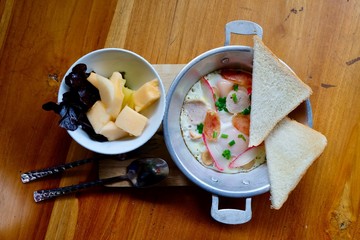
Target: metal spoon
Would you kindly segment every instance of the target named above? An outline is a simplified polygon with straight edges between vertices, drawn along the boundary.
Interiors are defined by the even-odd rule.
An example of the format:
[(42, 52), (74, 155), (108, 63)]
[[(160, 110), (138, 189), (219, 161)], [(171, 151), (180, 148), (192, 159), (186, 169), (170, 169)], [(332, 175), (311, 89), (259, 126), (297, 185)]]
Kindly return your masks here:
[(96, 186), (108, 184), (118, 182), (124, 180), (129, 180), (135, 188), (136, 187), (141, 188), (150, 186), (160, 182), (161, 181), (166, 178), (169, 172), (169, 168), (167, 162), (160, 158), (140, 158), (142, 159), (137, 159), (131, 162), (127, 168), (127, 172), (125, 175), (108, 178), (69, 186), (52, 189), (39, 190), (34, 192), (34, 198), (35, 202), (38, 202), (49, 199), (78, 191), (84, 189)]

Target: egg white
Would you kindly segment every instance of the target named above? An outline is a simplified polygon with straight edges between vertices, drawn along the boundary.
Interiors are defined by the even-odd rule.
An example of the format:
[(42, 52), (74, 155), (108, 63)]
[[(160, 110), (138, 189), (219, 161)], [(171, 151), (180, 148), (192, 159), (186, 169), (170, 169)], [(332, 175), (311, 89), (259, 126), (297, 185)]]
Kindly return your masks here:
[[(200, 137), (195, 139), (190, 135), (199, 134), (197, 128), (197, 124), (194, 124), (191, 120), (191, 118), (186, 110), (182, 107), (180, 117), (180, 127), (182, 132), (182, 136), (186, 145), (191, 153), (196, 159), (198, 161), (206, 167), (210, 168), (217, 171), (217, 169), (212, 165), (209, 166), (204, 164), (201, 159), (202, 153), (207, 150), (202, 138)], [(202, 89), (200, 81), (197, 81), (190, 89), (185, 97), (184, 103), (191, 102), (191, 101), (200, 100), (205, 102), (209, 109), (211, 108), (211, 103), (207, 102), (203, 95), (204, 95)], [(265, 162), (265, 154), (256, 157), (254, 165), (249, 169), (238, 168), (230, 169), (226, 169), (223, 173), (234, 173), (251, 171), (253, 169), (257, 167)], [(216, 82), (223, 78), (218, 70), (208, 74), (205, 77), (209, 82), (211, 86), (216, 86)], [(231, 124), (233, 115), (229, 113), (223, 111), (219, 111), (221, 123), (222, 127)]]

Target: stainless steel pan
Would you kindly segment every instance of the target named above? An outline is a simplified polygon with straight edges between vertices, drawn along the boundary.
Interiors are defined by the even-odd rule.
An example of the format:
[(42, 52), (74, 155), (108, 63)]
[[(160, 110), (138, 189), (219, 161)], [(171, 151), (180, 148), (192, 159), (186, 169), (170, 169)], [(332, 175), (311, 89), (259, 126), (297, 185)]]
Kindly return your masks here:
[[(179, 117), (185, 96), (194, 83), (203, 76), (215, 70), (226, 68), (232, 68), (241, 69), (252, 72), (253, 52), (252, 46), (229, 45), (231, 33), (248, 35), (255, 34), (262, 38), (262, 28), (257, 24), (253, 22), (239, 20), (226, 24), (226, 34), (225, 46), (210, 50), (197, 57), (187, 64), (176, 77), (169, 89), (167, 97), (167, 104), (163, 123), (166, 145), (174, 162), (185, 175), (193, 182), (200, 187), (212, 193), (212, 199), (211, 216), (217, 221), (228, 224), (241, 224), (247, 222), (252, 218), (251, 201), (251, 197), (267, 192), (270, 188), (266, 163), (248, 173), (227, 174), (216, 172), (201, 165), (189, 151), (182, 137)], [(218, 209), (219, 200), (219, 196), (237, 198), (246, 198), (246, 205), (245, 210), (233, 209)], [(307, 101), (292, 113), (300, 121), (311, 125), (311, 111), (310, 102)]]

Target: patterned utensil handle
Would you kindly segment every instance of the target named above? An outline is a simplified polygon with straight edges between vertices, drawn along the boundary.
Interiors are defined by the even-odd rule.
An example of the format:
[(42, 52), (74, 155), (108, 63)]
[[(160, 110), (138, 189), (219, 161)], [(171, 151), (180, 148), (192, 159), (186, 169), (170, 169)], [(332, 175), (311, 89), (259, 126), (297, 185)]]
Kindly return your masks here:
[(21, 180), (23, 183), (27, 183), (47, 176), (63, 172), (68, 169), (80, 166), (91, 162), (100, 160), (106, 158), (113, 158), (121, 160), (125, 159), (125, 155), (123, 154), (119, 154), (117, 155), (112, 155), (108, 156), (102, 155), (97, 156), (68, 163), (57, 166), (52, 167), (39, 170), (30, 171), (25, 173), (21, 174)]
[(39, 202), (50, 199), (56, 197), (72, 193), (77, 192), (84, 189), (89, 188), (96, 186), (113, 183), (116, 182), (127, 179), (126, 175), (122, 176), (118, 176), (110, 178), (102, 179), (90, 182), (82, 183), (75, 185), (51, 189), (47, 189), (35, 191), (34, 194), (34, 198), (35, 202)]
[(88, 163), (92, 162), (99, 159), (98, 157), (92, 157), (90, 158), (84, 159), (73, 162), (52, 167), (39, 170), (31, 171), (21, 174), (21, 180), (23, 183), (27, 183), (44, 177), (46, 176), (55, 174), (63, 172), (68, 169), (72, 168)]

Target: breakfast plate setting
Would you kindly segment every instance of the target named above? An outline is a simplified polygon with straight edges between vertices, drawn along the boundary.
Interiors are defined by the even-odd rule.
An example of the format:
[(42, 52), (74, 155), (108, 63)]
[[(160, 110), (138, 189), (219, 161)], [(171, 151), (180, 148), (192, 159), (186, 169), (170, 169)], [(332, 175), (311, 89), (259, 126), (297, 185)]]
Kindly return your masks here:
[[(49, 102), (42, 105), (45, 110), (54, 112), (60, 116), (59, 125), (64, 128), (75, 141), (85, 148), (95, 153), (95, 157), (60, 166), (21, 174), (24, 183), (94, 161), (99, 162), (99, 180), (67, 187), (35, 191), (34, 198), (36, 202), (99, 185), (110, 187), (133, 186), (137, 187), (195, 185), (212, 194), (211, 215), (216, 221), (227, 224), (242, 224), (252, 220), (251, 197), (271, 191), (268, 206), (276, 211), (281, 208), (313, 162), (322, 154), (328, 142), (324, 135), (312, 128), (312, 112), (309, 98), (313, 90), (299, 78), (294, 71), (275, 55), (262, 40), (263, 30), (257, 23), (238, 19), (225, 25), (225, 45), (205, 52), (192, 60), (178, 71), (178, 66), (167, 65), (167, 72), (157, 66), (152, 65), (140, 55), (125, 49), (107, 48), (94, 51), (80, 58), (70, 67), (60, 85), (57, 102)], [(219, 209), (219, 197), (245, 198), (245, 209)], [(254, 46), (230, 45), (230, 34), (253, 35)]]

